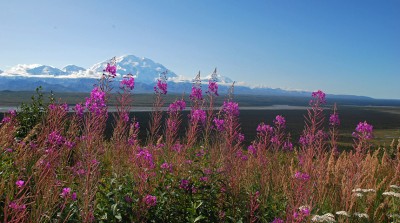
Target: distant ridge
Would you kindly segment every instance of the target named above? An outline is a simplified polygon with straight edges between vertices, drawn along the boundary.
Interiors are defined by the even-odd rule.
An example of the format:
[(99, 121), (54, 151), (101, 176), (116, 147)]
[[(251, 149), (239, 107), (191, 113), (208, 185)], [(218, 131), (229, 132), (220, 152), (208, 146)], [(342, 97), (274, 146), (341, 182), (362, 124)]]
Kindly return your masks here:
[[(52, 90), (56, 92), (89, 92), (100, 77), (109, 60), (105, 60), (91, 66), (90, 68), (85, 68), (71, 64), (60, 69), (49, 65), (35, 64), (19, 64), (4, 71), (0, 71), (0, 91), (10, 90), (13, 91), (32, 91), (38, 86), (42, 86), (44, 90), (48, 91)], [(117, 69), (117, 76), (114, 85), (114, 89), (118, 89), (118, 82), (124, 75), (129, 73), (134, 75), (135, 79), (135, 92), (140, 93), (152, 93), (154, 84), (161, 73), (167, 70), (168, 84), (168, 91), (174, 93), (190, 93), (192, 85), (192, 78), (180, 76), (176, 74), (163, 65), (148, 58), (140, 57), (133, 55), (124, 55), (115, 58)], [(306, 91), (284, 90), (279, 88), (257, 87), (252, 87), (244, 83), (235, 83), (235, 94), (262, 95), (290, 96), (301, 97), (309, 97), (311, 93)], [(219, 93), (225, 94), (234, 81), (230, 78), (217, 73), (217, 78), (219, 85)], [(330, 97), (338, 98), (359, 99), (372, 99), (364, 96), (344, 95), (331, 95)], [(212, 74), (200, 76), (203, 83), (203, 91), (206, 91), (206, 85)]]

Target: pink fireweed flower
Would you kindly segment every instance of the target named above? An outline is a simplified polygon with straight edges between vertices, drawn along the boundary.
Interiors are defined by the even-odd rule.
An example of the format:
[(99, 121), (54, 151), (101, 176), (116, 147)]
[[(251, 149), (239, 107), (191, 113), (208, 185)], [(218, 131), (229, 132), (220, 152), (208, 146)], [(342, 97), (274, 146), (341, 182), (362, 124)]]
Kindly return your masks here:
[(257, 152), (256, 148), (252, 145), (249, 145), (247, 149), (248, 149), (248, 153), (249, 153), (254, 156), (256, 156)]
[(272, 143), (278, 144), (279, 142), (279, 137), (275, 135), (273, 136), (272, 136), (270, 140), (271, 140)]
[(184, 146), (178, 143), (176, 144), (172, 147), (172, 150), (178, 153), (180, 153), (184, 148)]
[(186, 107), (186, 103), (183, 99), (181, 100), (177, 100), (169, 105), (168, 111), (173, 113), (184, 110)]
[(65, 187), (67, 188), (63, 188), (62, 190), (62, 193), (59, 195), (63, 198), (65, 198), (69, 197), (71, 192), (71, 188)]
[(69, 110), (69, 108), (68, 104), (65, 103), (59, 106), (66, 112), (70, 111)]
[(64, 143), (64, 139), (60, 134), (58, 131), (54, 131), (48, 135), (48, 141), (50, 144), (55, 146), (60, 145)]
[(64, 145), (70, 149), (72, 149), (75, 145), (75, 143), (71, 141), (66, 140), (64, 143)]
[(1, 123), (0, 121), (0, 125), (1, 124), (9, 123), (11, 121), (12, 117), (16, 117), (16, 112), (15, 110), (11, 110), (8, 112), (9, 116), (4, 117), (2, 121)]
[(204, 177), (200, 177), (199, 180), (203, 182), (208, 182), (209, 180), (210, 179), (206, 176), (202, 176)]
[(183, 189), (188, 191), (190, 188), (189, 184), (190, 184), (188, 180), (184, 179), (183, 178), (180, 182), (180, 184), (179, 188)]
[(212, 170), (207, 168), (208, 169), (204, 169), (204, 174), (208, 175), (212, 174)]
[(286, 121), (284, 117), (280, 115), (277, 115), (274, 121), (274, 123), (277, 127), (278, 126), (282, 128), (285, 128)]
[(329, 120), (329, 125), (334, 126), (339, 126), (340, 124), (340, 120), (338, 114), (331, 114)]
[(265, 125), (264, 123), (260, 123), (257, 128), (258, 129), (256, 129), (258, 133), (264, 135), (268, 134), (272, 134), (273, 132), (273, 127), (272, 127), (269, 125)]
[(219, 96), (218, 91), (218, 85), (216, 81), (210, 80), (209, 79), (208, 90), (209, 91), (205, 92), (211, 95)]
[(219, 130), (220, 132), (224, 130), (224, 120), (222, 119), (214, 118), (213, 121), (215, 126), (218, 132)]
[(85, 107), (91, 112), (96, 114), (97, 115), (101, 114), (106, 106), (105, 101), (105, 97), (106, 95), (104, 91), (103, 91), (98, 87), (97, 87), (93, 89), (89, 98), (86, 98)]
[(104, 71), (103, 69), (103, 73), (104, 72), (110, 73), (109, 74), (112, 78), (116, 77), (116, 73), (117, 69), (115, 65), (108, 63), (107, 64), (107, 65)]
[(54, 104), (50, 104), (48, 107), (49, 110), (54, 110), (58, 107)]
[(299, 141), (299, 143), (303, 146), (307, 146), (311, 144), (315, 139), (315, 137), (309, 134), (305, 135), (300, 136)]
[(303, 216), (309, 216), (311, 212), (310, 207), (306, 206), (303, 206), (299, 207), (299, 210)]
[(8, 114), (13, 117), (17, 116), (16, 115), (16, 110), (9, 110)]
[(154, 169), (155, 167), (155, 166), (152, 154), (146, 149), (139, 149), (139, 153), (136, 155), (139, 160), (140, 161), (144, 164), (149, 168)]
[(172, 165), (166, 162), (165, 161), (162, 165), (161, 163), (161, 167), (160, 165), (161, 169), (165, 169), (165, 170), (169, 169), (169, 171), (172, 167)]
[(144, 200), (144, 203), (149, 207), (151, 207), (156, 206), (157, 202), (157, 197), (152, 195), (146, 195), (143, 200)]
[(76, 104), (74, 108), (76, 115), (80, 117), (83, 117), (83, 115), (85, 107), (81, 104)]
[(360, 122), (357, 126), (355, 130), (357, 131), (352, 133), (353, 137), (355, 137), (359, 139), (372, 139), (373, 137), (373, 126), (369, 124), (365, 121), (364, 122)]
[(310, 179), (310, 176), (306, 173), (304, 173), (297, 171), (294, 176), (296, 179), (302, 180), (306, 181)]
[(270, 222), (273, 223), (284, 223), (284, 221), (283, 220), (279, 218), (275, 218), (274, 221)]
[(25, 182), (23, 180), (20, 180), (16, 181), (16, 184), (18, 188), (22, 188), (24, 186)]
[(168, 131), (174, 132), (178, 130), (178, 125), (176, 121), (169, 119), (167, 121), (167, 125)]
[(64, 145), (70, 149), (71, 149), (77, 144), (75, 142), (67, 140), (65, 140)]
[(284, 142), (284, 147), (283, 145), (284, 150), (288, 151), (292, 151), (293, 149), (293, 144), (290, 142)]
[(11, 119), (10, 117), (5, 117), (3, 118), (1, 123), (3, 124), (8, 123), (12, 120)]
[(124, 78), (120, 83), (120, 88), (126, 88), (132, 90), (134, 89), (134, 83), (135, 85), (134, 78), (130, 75), (126, 77), (124, 77)]
[(195, 85), (194, 86), (193, 84), (191, 93), (189, 97), (192, 101), (203, 100), (202, 91), (201, 86)]
[(156, 86), (154, 88), (155, 93), (160, 94), (165, 94), (163, 95), (167, 94), (167, 84), (165, 80), (164, 80), (158, 79), (160, 80), (157, 80)]
[(196, 109), (195, 111), (194, 109), (191, 115), (191, 121), (194, 122), (198, 122), (196, 123), (201, 122), (203, 124), (205, 123), (206, 119), (206, 113), (205, 111), (200, 109)]
[(315, 92), (312, 92), (312, 98), (314, 99), (311, 99), (310, 104), (311, 105), (315, 106), (318, 105), (322, 104), (326, 104), (326, 98), (325, 100), (326, 95), (323, 91), (319, 90)]
[(227, 114), (235, 116), (238, 116), (239, 114), (239, 108), (238, 103), (232, 102), (224, 102), (223, 105), (223, 111)]
[(127, 123), (128, 121), (129, 123), (129, 114), (126, 112), (125, 111), (122, 115), (122, 120)]
[(12, 202), (7, 206), (10, 208), (14, 210), (21, 211), (26, 209), (26, 205), (25, 204), (19, 205), (15, 202), (14, 201)]
[(244, 155), (242, 151), (243, 150), (238, 150), (236, 153), (236, 157), (242, 160), (243, 161), (247, 161), (248, 160), (248, 156)]

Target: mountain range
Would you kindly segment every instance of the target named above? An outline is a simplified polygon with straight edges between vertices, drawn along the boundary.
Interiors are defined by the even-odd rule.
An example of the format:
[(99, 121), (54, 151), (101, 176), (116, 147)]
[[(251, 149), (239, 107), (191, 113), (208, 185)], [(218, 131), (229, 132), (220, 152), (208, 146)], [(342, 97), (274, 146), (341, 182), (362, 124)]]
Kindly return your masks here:
[[(31, 91), (41, 85), (45, 91), (66, 92), (89, 92), (102, 74), (109, 60), (106, 60), (95, 64), (89, 68), (85, 68), (75, 65), (68, 65), (60, 69), (49, 65), (33, 64), (20, 64), (2, 72), (0, 69), (0, 91)], [(168, 91), (175, 93), (190, 93), (193, 79), (178, 75), (161, 64), (147, 58), (142, 58), (132, 55), (125, 55), (115, 58), (117, 69), (117, 80), (121, 80), (124, 75), (129, 73), (134, 75), (135, 79), (135, 92), (140, 93), (152, 93), (154, 84), (159, 77), (160, 73), (168, 70), (167, 76), (168, 84)], [(273, 95), (282, 96), (300, 96), (309, 97), (311, 92), (303, 91), (290, 91), (277, 88), (276, 89), (264, 87), (253, 87), (249, 86), (244, 83), (235, 83), (235, 94)], [(233, 83), (231, 78), (218, 74), (217, 77), (219, 85), (219, 92), (223, 94), (228, 92), (228, 90)], [(358, 99), (368, 99), (368, 97), (347, 95), (331, 95), (334, 97)], [(207, 83), (212, 74), (201, 77), (203, 85)], [(114, 81), (114, 89), (118, 89), (118, 81)]]

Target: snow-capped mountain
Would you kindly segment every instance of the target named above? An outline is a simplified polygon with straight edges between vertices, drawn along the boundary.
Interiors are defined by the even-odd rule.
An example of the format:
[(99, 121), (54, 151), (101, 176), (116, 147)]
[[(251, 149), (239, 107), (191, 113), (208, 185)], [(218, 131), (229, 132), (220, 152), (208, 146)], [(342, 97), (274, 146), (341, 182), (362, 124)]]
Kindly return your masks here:
[[(0, 71), (0, 91), (8, 90), (17, 91), (31, 91), (41, 85), (45, 91), (68, 92), (87, 92), (92, 90), (94, 84), (97, 84), (96, 79), (99, 79), (110, 60), (106, 60), (95, 64), (87, 69), (74, 65), (68, 65), (60, 69), (49, 65), (33, 64), (20, 64), (4, 71)], [(161, 64), (147, 58), (140, 58), (133, 55), (127, 55), (114, 58), (117, 68), (117, 75), (116, 80), (112, 83), (116, 91), (119, 87), (119, 82), (123, 76), (129, 73), (134, 75), (135, 79), (135, 92), (140, 93), (152, 93), (154, 84), (159, 77), (161, 73), (167, 70), (168, 92), (177, 93), (190, 93), (192, 86), (194, 74), (193, 77), (186, 77), (180, 76), (171, 71)], [(241, 82), (235, 84), (235, 94), (271, 95), (300, 96), (309, 96), (309, 92), (301, 91), (291, 91), (279, 89), (274, 89), (266, 87), (253, 87)], [(217, 72), (216, 78), (219, 84), (219, 92), (223, 94), (228, 92), (229, 87), (234, 83), (231, 78), (222, 75)], [(212, 74), (206, 75), (202, 74), (200, 78), (203, 84), (207, 84), (210, 79)], [(203, 91), (206, 91), (206, 86), (203, 85)]]
[(2, 69), (1, 71), (0, 69), (0, 74), (3, 73)]
[[(136, 81), (148, 84), (153, 83), (157, 80), (162, 72), (168, 70), (167, 77), (170, 81), (179, 77), (174, 72), (170, 71), (165, 67), (161, 64), (155, 62), (150, 59), (146, 58), (140, 58), (133, 55), (124, 55), (126, 56), (117, 57), (115, 58), (117, 67), (117, 76), (122, 76), (129, 73), (134, 75)], [(107, 60), (96, 64), (92, 66), (89, 70), (93, 71), (96, 73), (102, 73), (107, 64), (110, 60)]]
[(39, 66), (34, 68), (31, 68), (26, 70), (27, 73), (33, 75), (42, 75), (57, 76), (63, 75), (67, 74), (63, 71), (57, 68), (50, 66), (44, 65)]
[(63, 69), (62, 67), (62, 71), (68, 74), (77, 73), (81, 71), (86, 71), (86, 69), (75, 65), (69, 65), (65, 66)]

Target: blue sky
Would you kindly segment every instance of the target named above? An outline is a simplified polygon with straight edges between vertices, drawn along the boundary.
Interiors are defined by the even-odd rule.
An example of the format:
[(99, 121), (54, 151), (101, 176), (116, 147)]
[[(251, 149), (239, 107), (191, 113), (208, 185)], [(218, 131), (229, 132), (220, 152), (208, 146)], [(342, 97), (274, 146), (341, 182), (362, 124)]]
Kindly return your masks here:
[(227, 76), (234, 80), (276, 88), (312, 90), (321, 89), (328, 93), (362, 95), (378, 98), (400, 98), (400, 1), (354, 0), (265, 0), (261, 1), (245, 0), (169, 0), (159, 1), (149, 0), (103, 1), (63, 0), (9, 1), (1, 0), (0, 5), (0, 69), (4, 70), (17, 64), (39, 63), (60, 67), (71, 64), (87, 67), (111, 57), (129, 54), (149, 58), (164, 65), (175, 73), (189, 77), (194, 76), (199, 70), (205, 75), (209, 74), (216, 66), (222, 75)]

